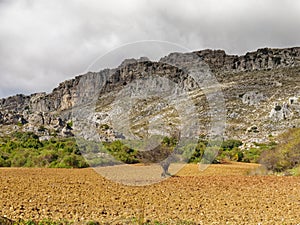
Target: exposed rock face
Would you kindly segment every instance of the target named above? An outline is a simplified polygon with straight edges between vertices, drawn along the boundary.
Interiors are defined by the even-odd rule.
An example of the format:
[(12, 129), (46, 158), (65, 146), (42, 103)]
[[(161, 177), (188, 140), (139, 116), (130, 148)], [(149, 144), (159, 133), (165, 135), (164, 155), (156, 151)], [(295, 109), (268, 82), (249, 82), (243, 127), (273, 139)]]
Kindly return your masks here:
[[(108, 110), (119, 92), (135, 80), (144, 78), (154, 75), (166, 78), (174, 83), (184, 90), (190, 92), (197, 109), (198, 116), (202, 118), (198, 125), (203, 129), (209, 125), (207, 97), (195, 81), (189, 76), (187, 71), (192, 68), (201, 59), (203, 63), (201, 80), (205, 81), (205, 75), (208, 70), (212, 71), (218, 81), (222, 85), (222, 89), (225, 96), (227, 115), (227, 121), (226, 138), (237, 138), (246, 141), (266, 141), (269, 134), (275, 134), (291, 127), (300, 126), (300, 105), (299, 101), (300, 91), (300, 47), (295, 48), (275, 49), (266, 48), (251, 52), (243, 56), (227, 55), (223, 50), (206, 50), (183, 54), (173, 53), (160, 59), (160, 62), (152, 62), (145, 58), (124, 60), (118, 68), (112, 69), (106, 69), (99, 72), (90, 72), (62, 83), (50, 93), (37, 93), (29, 96), (21, 95), (12, 96), (4, 99), (0, 99), (0, 129), (10, 132), (14, 130), (34, 131), (42, 137), (47, 138), (54, 133), (64, 136), (74, 135), (72, 127), (68, 127), (68, 121), (72, 120), (72, 110), (83, 105), (88, 109), (91, 101), (99, 98), (100, 102), (96, 107), (104, 109), (100, 112), (88, 112), (85, 116), (97, 129), (104, 124), (110, 125), (110, 129), (99, 131), (103, 140), (125, 138), (122, 134), (114, 130)], [(164, 111), (165, 122), (177, 126), (176, 118), (171, 118), (176, 110), (160, 104), (158, 100), (153, 100), (147, 108), (151, 110)], [(143, 108), (145, 104), (139, 103), (131, 110), (136, 113), (132, 119), (139, 118), (142, 113), (147, 113)], [(135, 131), (146, 132), (142, 126), (144, 122), (140, 122), (140, 126)], [(182, 98), (179, 102), (183, 107), (186, 102)], [(83, 124), (76, 129), (84, 130)], [(81, 110), (77, 111), (84, 114), (88, 111)], [(215, 116), (219, 115), (217, 110)]]
[(226, 55), (225, 51), (221, 50), (207, 50), (195, 52), (198, 55), (215, 71), (225, 72), (223, 71), (229, 72), (236, 71), (234, 72), (247, 71), (266, 69), (272, 69), (276, 68), (289, 67), (299, 65), (300, 59), (300, 50), (299, 46), (294, 48), (278, 49), (273, 49), (267, 48), (259, 49), (254, 52), (250, 52), (243, 56), (230, 55)]
[(277, 103), (275, 104), (270, 113), (270, 118), (275, 121), (278, 121), (285, 120), (291, 117), (292, 116), (292, 112), (289, 108), (289, 104), (285, 102), (281, 105)]
[(258, 103), (264, 99), (263, 94), (257, 91), (250, 91), (243, 94), (242, 98), (242, 102), (245, 104), (251, 105), (255, 105), (260, 104)]

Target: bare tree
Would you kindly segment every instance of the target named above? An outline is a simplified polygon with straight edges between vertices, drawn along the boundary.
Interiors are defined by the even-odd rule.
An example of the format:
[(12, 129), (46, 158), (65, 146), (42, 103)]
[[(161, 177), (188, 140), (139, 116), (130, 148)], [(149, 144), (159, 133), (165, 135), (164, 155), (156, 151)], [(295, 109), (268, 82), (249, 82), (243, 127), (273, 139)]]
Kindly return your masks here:
[(167, 176), (171, 176), (171, 175), (168, 170), (169, 170), (169, 165), (170, 167), (171, 162), (170, 158), (168, 158), (160, 162), (160, 166), (162, 167), (163, 171), (161, 175), (161, 177), (165, 178)]

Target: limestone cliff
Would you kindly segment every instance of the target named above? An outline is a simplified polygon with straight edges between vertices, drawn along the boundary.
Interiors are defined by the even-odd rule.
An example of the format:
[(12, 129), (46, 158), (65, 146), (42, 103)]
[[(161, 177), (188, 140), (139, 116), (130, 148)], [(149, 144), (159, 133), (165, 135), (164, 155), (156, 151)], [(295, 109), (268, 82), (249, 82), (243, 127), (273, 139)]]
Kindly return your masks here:
[[(199, 123), (204, 129), (208, 125), (207, 100), (201, 89), (188, 74), (186, 69), (191, 68), (196, 61), (202, 59), (204, 68), (208, 67), (221, 85), (225, 98), (227, 114), (227, 124), (225, 138), (237, 138), (250, 142), (254, 141), (261, 142), (267, 141), (269, 136), (275, 135), (291, 127), (300, 126), (300, 99), (300, 47), (293, 48), (275, 49), (268, 48), (260, 49), (242, 56), (228, 55), (222, 50), (204, 50), (194, 52), (193, 56), (186, 61), (186, 55), (174, 53), (164, 57), (158, 62), (151, 62), (146, 58), (126, 60), (117, 68), (88, 73), (63, 82), (50, 93), (38, 93), (27, 96), (21, 94), (0, 100), (0, 127), (1, 133), (8, 133), (14, 130), (34, 131), (42, 137), (47, 138), (54, 134), (65, 135), (72, 135), (72, 112), (76, 107), (89, 104), (92, 98), (97, 98), (97, 108), (103, 110), (92, 115), (86, 115), (93, 124), (98, 128), (105, 124), (109, 126), (108, 130), (99, 129), (99, 133), (104, 132), (103, 136), (114, 138), (123, 137), (114, 128), (108, 118), (109, 107), (113, 102), (118, 92), (124, 87), (136, 80), (154, 74), (158, 76), (167, 78), (185, 90), (193, 92), (192, 97), (198, 113), (201, 119)], [(165, 108), (165, 116), (169, 118), (169, 123), (176, 124), (176, 118), (171, 118), (172, 109)], [(135, 110), (137, 114), (133, 116), (138, 118), (143, 110), (144, 104), (137, 104)], [(149, 110), (159, 110), (156, 106), (158, 102), (154, 100), (149, 106)], [(176, 68), (176, 62), (180, 62), (185, 68)], [(142, 125), (136, 128), (136, 133), (142, 132)], [(185, 104), (183, 100), (179, 104)]]

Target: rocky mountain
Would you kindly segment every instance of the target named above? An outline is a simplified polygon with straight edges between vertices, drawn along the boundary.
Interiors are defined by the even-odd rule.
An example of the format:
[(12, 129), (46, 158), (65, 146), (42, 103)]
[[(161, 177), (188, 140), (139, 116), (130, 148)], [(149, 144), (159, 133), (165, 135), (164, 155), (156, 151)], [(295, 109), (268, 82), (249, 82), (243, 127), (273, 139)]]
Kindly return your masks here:
[(0, 100), (0, 125), (1, 135), (5, 135), (17, 130), (26, 131), (32, 131), (39, 135), (41, 139), (48, 139), (54, 135), (70, 136), (74, 134), (79, 135), (87, 139), (113, 140), (117, 139), (144, 138), (154, 135), (173, 135), (179, 132), (183, 135), (215, 135), (219, 127), (225, 139), (233, 138), (241, 140), (247, 143), (256, 142), (267, 142), (271, 137), (275, 136), (289, 128), (300, 126), (300, 47), (279, 49), (264, 48), (241, 56), (228, 55), (222, 50), (204, 50), (191, 53), (172, 53), (162, 58), (157, 62), (153, 62), (144, 57), (140, 59), (129, 59), (122, 62), (118, 68), (108, 69), (97, 72), (90, 72), (62, 83), (50, 93), (37, 93), (27, 96), (21, 94)]

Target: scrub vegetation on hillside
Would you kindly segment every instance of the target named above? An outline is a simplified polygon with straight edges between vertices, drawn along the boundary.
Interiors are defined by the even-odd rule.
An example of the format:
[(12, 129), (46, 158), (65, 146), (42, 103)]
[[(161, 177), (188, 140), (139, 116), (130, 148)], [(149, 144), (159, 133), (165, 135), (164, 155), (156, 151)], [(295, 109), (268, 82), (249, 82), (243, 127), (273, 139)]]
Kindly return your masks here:
[[(185, 162), (192, 163), (205, 162), (220, 163), (227, 161), (248, 162), (257, 163), (259, 159), (271, 170), (281, 170), (293, 168), (298, 162), (299, 154), (294, 151), (289, 155), (284, 155), (284, 151), (274, 150), (275, 143), (265, 144), (257, 144), (253, 147), (246, 150), (240, 147), (244, 144), (238, 140), (226, 140), (220, 143), (199, 138), (198, 143), (188, 144), (181, 147), (176, 147), (178, 141), (172, 137), (163, 137), (160, 145), (152, 151), (140, 151), (131, 148), (126, 143), (119, 140), (111, 142), (99, 143), (90, 141), (78, 140), (71, 138), (53, 137), (48, 140), (39, 140), (38, 136), (31, 132), (15, 132), (12, 135), (0, 138), (0, 167), (40, 167), (63, 168), (82, 168), (90, 166), (96, 166), (111, 165), (120, 162), (131, 164), (147, 162), (159, 162), (167, 157), (176, 148), (176, 152)], [(291, 141), (287, 139), (288, 142), (281, 144), (277, 149), (285, 144), (286, 149), (290, 149), (292, 144), (286, 145)], [(110, 155), (110, 158), (98, 156), (102, 154)], [(279, 161), (280, 157), (280, 161), (276, 165), (272, 162), (275, 160)], [(209, 154), (210, 152), (218, 154), (217, 155)], [(293, 158), (291, 162), (289, 156)]]
[(300, 128), (295, 128), (289, 130), (278, 137), (279, 144), (273, 148), (263, 152), (259, 161), (269, 170), (276, 172), (287, 172), (287, 174), (296, 175), (300, 175)]

